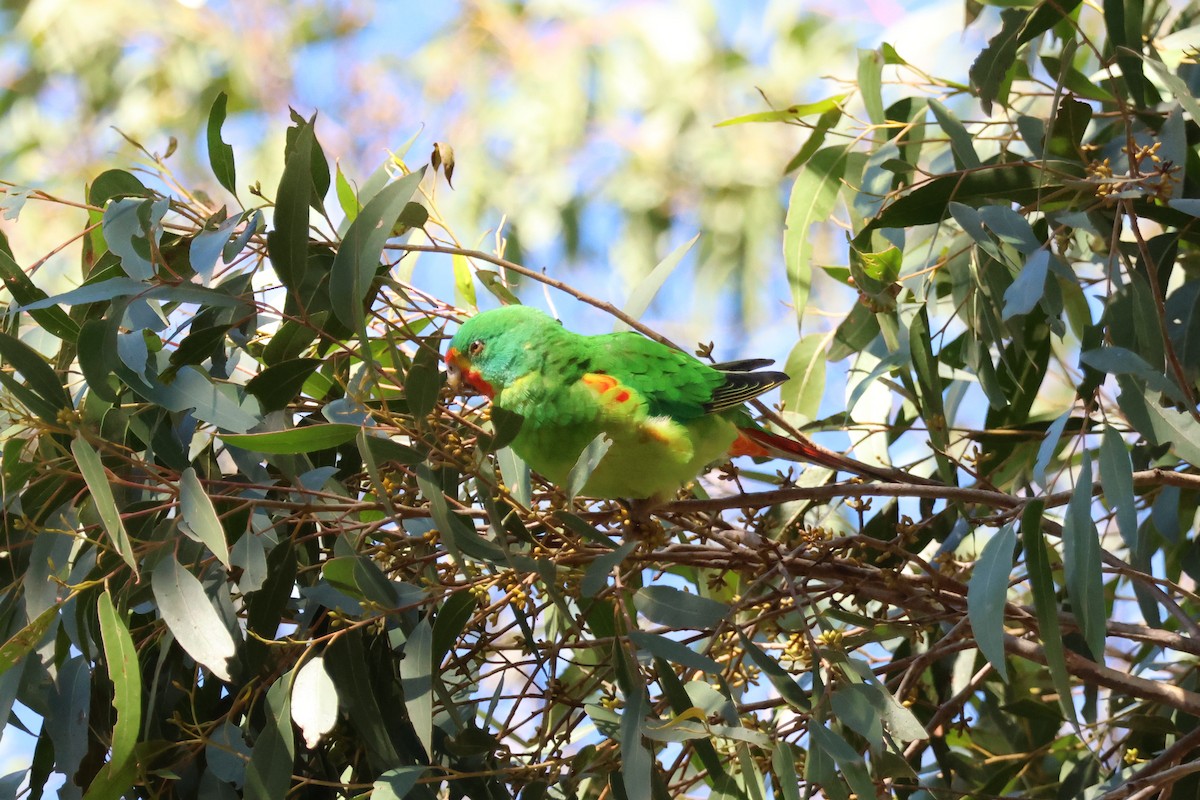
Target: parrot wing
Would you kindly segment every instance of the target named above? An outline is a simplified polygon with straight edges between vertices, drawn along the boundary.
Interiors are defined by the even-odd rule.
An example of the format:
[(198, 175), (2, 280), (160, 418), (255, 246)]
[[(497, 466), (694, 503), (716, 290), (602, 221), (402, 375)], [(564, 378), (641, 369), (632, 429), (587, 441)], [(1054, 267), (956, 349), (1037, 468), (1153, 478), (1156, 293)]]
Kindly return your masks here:
[(756, 368), (773, 363), (766, 359), (751, 359), (710, 366), (688, 354), (631, 332), (590, 337), (588, 341), (592, 352), (587, 364), (589, 374), (607, 374), (645, 400), (650, 416), (666, 416), (678, 421), (686, 421), (735, 407), (783, 383), (789, 377), (783, 372), (753, 372)]

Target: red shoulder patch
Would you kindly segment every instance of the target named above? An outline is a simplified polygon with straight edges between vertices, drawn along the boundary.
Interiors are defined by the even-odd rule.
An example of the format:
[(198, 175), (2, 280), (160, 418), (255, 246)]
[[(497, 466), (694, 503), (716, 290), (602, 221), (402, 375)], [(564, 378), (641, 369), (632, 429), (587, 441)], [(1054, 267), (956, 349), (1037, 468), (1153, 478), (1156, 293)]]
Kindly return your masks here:
[(580, 378), (584, 384), (598, 395), (601, 402), (608, 404), (624, 404), (634, 399), (634, 392), (612, 376), (605, 373), (587, 373)]

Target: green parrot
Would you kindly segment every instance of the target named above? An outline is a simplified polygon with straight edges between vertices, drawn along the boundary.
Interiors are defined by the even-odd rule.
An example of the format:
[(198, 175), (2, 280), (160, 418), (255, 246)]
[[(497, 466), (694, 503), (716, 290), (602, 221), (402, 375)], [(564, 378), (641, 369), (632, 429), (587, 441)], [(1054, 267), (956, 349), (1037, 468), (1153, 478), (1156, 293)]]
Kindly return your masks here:
[(545, 313), (529, 307), (513, 305), (487, 311), (468, 320), (456, 331), (445, 357), (452, 388), (463, 383), (490, 398), (494, 406), (520, 415), (524, 419), (511, 447), (534, 470), (557, 484), (564, 485), (583, 450), (602, 433), (612, 442), (581, 491), (591, 497), (640, 499), (669, 497), (708, 466), (732, 456), (780, 457), (860, 472), (856, 462), (811, 444), (768, 433), (753, 423), (743, 404), (789, 379), (783, 371), (755, 371), (774, 362), (764, 358), (709, 365), (687, 354), (633, 332), (587, 336), (573, 333)]

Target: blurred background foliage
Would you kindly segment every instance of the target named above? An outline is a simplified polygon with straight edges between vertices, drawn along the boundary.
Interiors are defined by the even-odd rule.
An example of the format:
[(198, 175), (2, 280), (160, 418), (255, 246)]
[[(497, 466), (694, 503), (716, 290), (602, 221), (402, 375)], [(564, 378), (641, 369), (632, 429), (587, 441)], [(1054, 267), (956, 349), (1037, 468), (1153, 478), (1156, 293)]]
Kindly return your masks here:
[[(501, 229), (511, 258), (581, 282), (581, 289), (617, 299), (676, 245), (704, 231), (669, 300), (696, 313), (654, 312), (698, 339), (716, 317), (740, 333), (788, 318), (786, 286), (779, 277), (783, 168), (805, 140), (805, 130), (776, 124), (714, 128), (724, 119), (838, 93), (855, 68), (855, 46), (890, 28), (921, 27), (923, 46), (909, 56), (919, 63), (959, 62), (962, 11), (951, 3), (867, 4), (665, 2), (602, 4), (564, 2), (352, 3), (118, 2), (82, 5), (64, 0), (4, 3), (0, 110), (0, 170), (7, 179), (76, 200), (98, 165), (127, 162), (136, 152), (118, 130), (161, 156), (182, 182), (223, 202), (231, 201), (202, 165), (204, 121), (218, 90), (230, 95), (226, 138), (236, 149), (243, 172), (271, 187), (282, 169), (279, 120), (290, 104), (306, 116), (319, 109), (316, 133), (350, 179), (362, 183), (386, 154), (419, 133), (416, 149), (426, 152), (436, 140), (452, 145), (459, 165), (454, 189), (438, 200), (447, 219), (473, 235), (467, 246), (489, 245)], [(24, 240), (36, 232), (30, 222), (12, 235), (18, 255), (36, 257)], [(844, 247), (830, 228), (821, 251), (832, 257)]]

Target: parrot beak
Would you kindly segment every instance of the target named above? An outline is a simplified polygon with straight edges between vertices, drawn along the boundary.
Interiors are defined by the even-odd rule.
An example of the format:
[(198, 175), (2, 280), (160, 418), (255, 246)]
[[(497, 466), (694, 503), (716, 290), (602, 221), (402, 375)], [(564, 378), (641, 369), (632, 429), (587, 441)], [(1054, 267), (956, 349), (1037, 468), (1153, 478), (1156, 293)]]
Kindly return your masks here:
[(494, 390), (473, 366), (469, 358), (451, 346), (447, 352), (444, 360), (447, 366), (447, 382), (450, 388), (457, 391), (465, 386), (476, 392), (484, 395), (490, 398), (494, 396)]
[(447, 366), (447, 383), (450, 388), (454, 390), (458, 390), (462, 382), (462, 374), (464, 370), (464, 358), (455, 348), (450, 347), (444, 359)]

